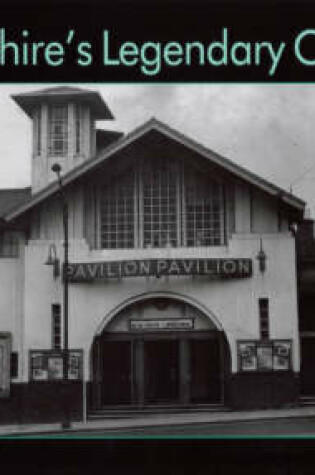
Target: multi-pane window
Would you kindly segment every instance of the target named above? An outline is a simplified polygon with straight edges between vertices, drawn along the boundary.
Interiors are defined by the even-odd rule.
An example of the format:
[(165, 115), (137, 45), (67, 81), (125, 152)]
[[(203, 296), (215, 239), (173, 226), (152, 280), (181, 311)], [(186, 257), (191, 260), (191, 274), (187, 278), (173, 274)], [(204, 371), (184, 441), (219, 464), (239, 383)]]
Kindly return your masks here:
[(61, 305), (59, 304), (53, 304), (51, 309), (52, 311), (52, 349), (61, 349)]
[(143, 248), (156, 248), (186, 246), (205, 246), (224, 245), (226, 232), (225, 213), (225, 191), (223, 183), (214, 179), (205, 179), (202, 173), (196, 171), (190, 167), (184, 168), (179, 160), (169, 160), (162, 158), (153, 160), (148, 157), (127, 173), (118, 177), (115, 181), (99, 188), (99, 235), (98, 246), (102, 248), (113, 249), (138, 247)]
[(48, 123), (48, 137), (49, 153), (52, 155), (66, 155), (68, 151), (68, 109), (67, 105), (55, 105), (49, 106)]
[(263, 339), (268, 339), (269, 337), (269, 299), (267, 298), (260, 298), (259, 301), (259, 312), (260, 332), (260, 338)]
[(172, 167), (168, 166), (165, 160), (161, 160), (153, 167), (150, 163), (145, 166), (142, 173), (143, 193), (143, 235), (144, 247), (164, 247), (177, 245), (177, 177), (176, 170)]
[(224, 238), (224, 209), (223, 188), (222, 184), (214, 181), (206, 181), (194, 174), (186, 174), (185, 179), (186, 220), (186, 246), (217, 245), (223, 244)]
[(116, 182), (106, 187), (101, 187), (100, 200), (100, 247), (109, 249), (122, 248), (129, 248), (134, 247), (134, 222), (135, 218), (134, 201), (134, 177), (132, 172), (121, 178)]

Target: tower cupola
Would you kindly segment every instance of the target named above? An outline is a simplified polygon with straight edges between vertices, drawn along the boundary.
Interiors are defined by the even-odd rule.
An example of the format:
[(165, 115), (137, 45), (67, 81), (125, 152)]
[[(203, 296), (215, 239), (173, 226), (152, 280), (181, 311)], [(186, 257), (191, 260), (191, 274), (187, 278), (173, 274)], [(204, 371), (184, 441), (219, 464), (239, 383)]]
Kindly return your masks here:
[(14, 100), (31, 119), (33, 124), (32, 169), (32, 193), (36, 193), (55, 180), (55, 176), (51, 169), (52, 164), (59, 163), (65, 174), (83, 162), (93, 157), (96, 152), (96, 136), (95, 121), (114, 119), (113, 115), (98, 92), (74, 87), (55, 87), (46, 89), (13, 95)]

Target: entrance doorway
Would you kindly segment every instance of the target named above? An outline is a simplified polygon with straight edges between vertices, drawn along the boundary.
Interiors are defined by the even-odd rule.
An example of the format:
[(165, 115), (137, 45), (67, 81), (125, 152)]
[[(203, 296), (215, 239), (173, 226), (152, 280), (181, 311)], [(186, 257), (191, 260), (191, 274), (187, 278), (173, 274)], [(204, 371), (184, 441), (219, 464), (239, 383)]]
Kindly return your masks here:
[(149, 334), (143, 335), (130, 334), (126, 335), (105, 333), (94, 342), (94, 349), (95, 382), (94, 387), (94, 409), (116, 405), (144, 406), (149, 405), (157, 405), (218, 404), (223, 402), (224, 362), (222, 344), (222, 333), (217, 332), (197, 332), (189, 335), (185, 332), (178, 332), (174, 335)]
[(315, 397), (315, 379), (314, 375), (315, 359), (315, 336), (305, 337), (305, 336), (301, 338), (301, 370), (300, 374), (301, 380), (301, 395)]
[(166, 405), (221, 404), (224, 400), (224, 387), (225, 375), (229, 370), (230, 361), (228, 345), (224, 333), (218, 329), (210, 319), (196, 308), (184, 302), (158, 296), (138, 302), (123, 309), (108, 323), (102, 332), (94, 340), (92, 351), (93, 381), (91, 398), (94, 410), (119, 405), (141, 408), (145, 406)]
[(101, 405), (114, 404), (129, 404), (131, 401), (131, 361), (130, 357), (131, 351), (131, 341), (104, 341), (102, 346), (101, 361), (102, 374), (101, 391)]

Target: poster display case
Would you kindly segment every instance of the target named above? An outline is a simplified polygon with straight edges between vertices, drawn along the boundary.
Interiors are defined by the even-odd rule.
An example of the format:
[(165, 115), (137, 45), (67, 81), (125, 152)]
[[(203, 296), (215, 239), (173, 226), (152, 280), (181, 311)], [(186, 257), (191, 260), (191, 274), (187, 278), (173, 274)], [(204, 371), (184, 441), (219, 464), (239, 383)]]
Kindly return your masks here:
[[(47, 350), (30, 350), (30, 381), (43, 381), (62, 380), (64, 376), (63, 371), (63, 358), (64, 354), (63, 351)], [(69, 350), (68, 355), (68, 380), (82, 380), (83, 355), (83, 350)]]
[(239, 371), (243, 372), (250, 371), (287, 371), (291, 369), (291, 350), (292, 342), (289, 340), (268, 340), (264, 341), (248, 340), (238, 341), (237, 347), (238, 355), (238, 363)]

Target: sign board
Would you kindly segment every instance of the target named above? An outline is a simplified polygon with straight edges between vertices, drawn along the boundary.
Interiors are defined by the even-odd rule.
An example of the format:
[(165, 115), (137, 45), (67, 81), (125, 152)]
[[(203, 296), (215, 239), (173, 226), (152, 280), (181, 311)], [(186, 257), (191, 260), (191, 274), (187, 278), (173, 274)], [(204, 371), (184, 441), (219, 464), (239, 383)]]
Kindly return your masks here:
[(193, 329), (193, 319), (162, 319), (158, 320), (150, 319), (144, 320), (130, 320), (130, 331), (146, 331), (167, 330), (189, 330)]
[(87, 263), (69, 263), (67, 270), (68, 282), (83, 282), (104, 279), (128, 277), (155, 276), (157, 277), (164, 276), (172, 276), (195, 275), (211, 276), (227, 278), (239, 278), (250, 277), (252, 274), (252, 260), (248, 258), (233, 258), (229, 259), (157, 259), (135, 260), (97, 262)]
[(10, 370), (11, 348), (11, 334), (6, 332), (0, 332), (0, 398), (9, 397), (10, 393)]

